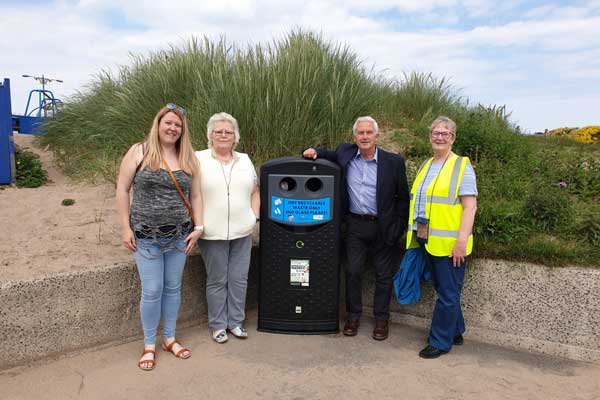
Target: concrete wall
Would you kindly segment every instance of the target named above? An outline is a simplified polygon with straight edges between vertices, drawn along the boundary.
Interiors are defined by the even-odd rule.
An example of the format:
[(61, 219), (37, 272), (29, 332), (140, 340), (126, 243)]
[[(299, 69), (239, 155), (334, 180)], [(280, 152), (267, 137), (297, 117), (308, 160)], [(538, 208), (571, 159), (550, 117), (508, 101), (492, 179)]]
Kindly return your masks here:
[[(62, 273), (40, 279), (3, 283), (0, 289), (0, 316), (2, 320), (0, 335), (4, 340), (0, 341), (0, 369), (25, 363), (35, 359), (127, 338), (140, 335), (139, 301), (140, 283), (133, 262), (107, 266), (80, 273)], [(199, 256), (189, 260), (186, 269), (182, 313), (181, 318), (184, 322), (201, 318), (206, 309), (205, 301), (202, 297), (203, 275), (198, 272)]]
[[(139, 313), (140, 283), (133, 259), (132, 262), (99, 267), (89, 271), (78, 273), (61, 273), (39, 279), (14, 282), (3, 282), (0, 287), (0, 340), (0, 369), (5, 369), (45, 357), (51, 357), (68, 352), (112, 342), (132, 340), (143, 337)], [(194, 255), (189, 257), (184, 273), (179, 328), (206, 322), (205, 274), (200, 255)], [(257, 267), (252, 265), (250, 281), (254, 284), (248, 290), (248, 304), (256, 304)]]
[[(489, 260), (476, 260), (468, 268), (463, 295), (463, 304), (467, 328), (466, 338), (522, 349), (556, 355), (579, 360), (600, 362), (600, 270), (576, 268), (553, 269), (537, 265)], [(139, 279), (133, 262), (102, 267), (87, 272), (58, 274), (41, 279), (16, 282), (3, 282), (0, 289), (0, 369), (8, 368), (41, 358), (111, 342), (141, 338), (141, 326), (139, 318)], [(179, 327), (188, 326), (206, 321), (205, 276), (200, 256), (194, 255), (188, 261), (184, 275), (183, 296)], [(421, 302), (408, 306), (400, 306), (392, 299), (392, 321), (428, 328), (435, 298), (431, 285), (426, 284)], [(257, 299), (257, 257), (254, 253), (249, 282), (247, 307), (255, 307)], [(372, 304), (373, 279), (370, 273), (366, 277), (364, 293), (365, 315)], [(391, 334), (402, 334), (401, 325), (395, 325)]]
[[(600, 362), (600, 270), (588, 268), (552, 268), (527, 263), (480, 259), (472, 262), (467, 268), (462, 298), (463, 310), (467, 327), (466, 338), (518, 349), (549, 354), (584, 361)], [(435, 293), (429, 281), (424, 285), (421, 302), (407, 306), (398, 305), (393, 298), (392, 321), (428, 328), (435, 301)], [(372, 280), (369, 293), (365, 293), (365, 300), (372, 299)]]

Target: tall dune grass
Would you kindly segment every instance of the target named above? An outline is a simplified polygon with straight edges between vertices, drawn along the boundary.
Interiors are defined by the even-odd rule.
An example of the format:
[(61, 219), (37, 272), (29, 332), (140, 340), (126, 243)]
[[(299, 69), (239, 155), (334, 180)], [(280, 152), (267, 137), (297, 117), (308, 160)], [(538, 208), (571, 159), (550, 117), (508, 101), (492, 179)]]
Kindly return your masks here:
[(133, 56), (131, 65), (121, 67), (116, 75), (105, 72), (98, 74), (88, 89), (74, 97), (54, 120), (47, 124), (44, 140), (64, 152), (59, 152), (68, 172), (85, 178), (101, 175), (109, 179), (114, 178), (118, 160), (131, 144), (143, 140), (155, 112), (166, 103), (175, 102), (187, 109), (195, 147), (204, 149), (206, 140), (205, 128), (208, 118), (216, 112), (225, 111), (238, 118), (242, 136), (240, 147), (259, 162), (283, 155), (296, 154), (309, 145), (334, 145), (342, 140), (348, 140), (352, 122), (359, 116), (378, 111), (385, 92), (391, 93), (390, 84), (363, 66), (349, 47), (328, 43), (316, 34), (299, 31), (290, 34), (280, 41), (241, 49), (231, 46), (223, 39), (216, 41), (192, 39), (182, 47), (174, 47), (145, 56)]
[(457, 94), (458, 90), (452, 86), (446, 78), (436, 78), (430, 73), (414, 72), (404, 73), (402, 79), (393, 83), (391, 95), (385, 105), (386, 115), (395, 120), (391, 122), (409, 126), (416, 125), (427, 125), (439, 115), (452, 115), (465, 106)]
[[(216, 112), (226, 111), (238, 119), (241, 129), (241, 150), (249, 153), (258, 164), (275, 157), (299, 153), (303, 148), (316, 145), (332, 147), (351, 138), (351, 126), (359, 115), (373, 115), (383, 123), (423, 130), (437, 115), (445, 114), (457, 119), (472, 119), (469, 109), (446, 79), (437, 79), (430, 74), (413, 72), (398, 81), (384, 77), (374, 71), (372, 66), (365, 66), (347, 46), (328, 42), (312, 32), (295, 31), (278, 41), (240, 48), (230, 45), (225, 40), (191, 39), (182, 46), (158, 51), (147, 56), (132, 56), (131, 65), (120, 67), (117, 73), (100, 72), (85, 90), (77, 94), (47, 126), (44, 141), (53, 145), (68, 174), (87, 179), (99, 178), (114, 180), (120, 158), (131, 144), (143, 140), (156, 111), (168, 102), (174, 102), (187, 109), (194, 147), (202, 149), (206, 146), (205, 126), (209, 117)], [(478, 109), (484, 120), (499, 121), (498, 135), (516, 135), (505, 116), (496, 115), (496, 110)], [(475, 133), (471, 145), (485, 147), (487, 140)]]
[(361, 62), (347, 46), (328, 42), (315, 33), (296, 31), (275, 42), (241, 48), (231, 45), (224, 40), (192, 39), (181, 46), (158, 51), (146, 56), (132, 56), (130, 65), (120, 67), (116, 73), (99, 72), (86, 89), (73, 97), (46, 127), (46, 135), (41, 139), (53, 148), (69, 175), (82, 179), (115, 180), (120, 159), (130, 145), (143, 140), (157, 110), (170, 101), (187, 108), (194, 146), (199, 150), (206, 146), (206, 122), (213, 113), (225, 111), (238, 118), (241, 129), (241, 150), (249, 153), (257, 165), (270, 158), (300, 153), (303, 148), (316, 145), (334, 147), (340, 142), (351, 140), (351, 126), (358, 115), (373, 115), (385, 127), (404, 128), (396, 133), (396, 143), (407, 157), (410, 173), (432, 152), (428, 140), (428, 125), (439, 114), (450, 116), (459, 125), (454, 151), (471, 158), (477, 174), (479, 215), (475, 227), (477, 255), (537, 261), (555, 265), (570, 263), (595, 264), (600, 257), (600, 208), (598, 201), (600, 174), (599, 144), (587, 146), (584, 154), (576, 142), (563, 143), (545, 139), (543, 144), (519, 134), (509, 120), (510, 115), (503, 106), (470, 105), (446, 79), (419, 72), (406, 73), (401, 79), (385, 78)]

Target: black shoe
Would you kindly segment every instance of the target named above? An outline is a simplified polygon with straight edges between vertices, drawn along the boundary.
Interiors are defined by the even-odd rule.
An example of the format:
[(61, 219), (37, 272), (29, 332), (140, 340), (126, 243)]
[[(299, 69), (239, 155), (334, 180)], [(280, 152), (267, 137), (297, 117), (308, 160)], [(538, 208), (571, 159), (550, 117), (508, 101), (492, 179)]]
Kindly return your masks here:
[(438, 358), (440, 356), (449, 352), (442, 350), (441, 350), (433, 346), (429, 345), (423, 349), (419, 352), (419, 356), (423, 358), (430, 359)]
[[(458, 335), (454, 336), (452, 341), (453, 345), (463, 345), (464, 341), (464, 339), (462, 335)], [(427, 337), (425, 341), (426, 341), (427, 344), (429, 340), (429, 337)]]
[(457, 335), (453, 337), (453, 345), (463, 345), (464, 341), (464, 339), (462, 335)]

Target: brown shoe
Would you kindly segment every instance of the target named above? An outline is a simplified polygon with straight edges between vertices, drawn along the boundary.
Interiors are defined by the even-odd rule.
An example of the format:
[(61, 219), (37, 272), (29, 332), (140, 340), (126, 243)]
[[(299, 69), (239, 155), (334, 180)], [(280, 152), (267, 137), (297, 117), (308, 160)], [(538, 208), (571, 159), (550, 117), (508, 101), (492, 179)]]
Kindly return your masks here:
[(346, 336), (356, 336), (357, 334), (358, 328), (360, 325), (360, 321), (358, 320), (349, 320), (351, 319), (347, 320), (343, 329), (343, 334)]
[(376, 340), (383, 340), (387, 339), (389, 331), (389, 325), (388, 320), (376, 320), (375, 322), (375, 326), (374, 328), (372, 337)]

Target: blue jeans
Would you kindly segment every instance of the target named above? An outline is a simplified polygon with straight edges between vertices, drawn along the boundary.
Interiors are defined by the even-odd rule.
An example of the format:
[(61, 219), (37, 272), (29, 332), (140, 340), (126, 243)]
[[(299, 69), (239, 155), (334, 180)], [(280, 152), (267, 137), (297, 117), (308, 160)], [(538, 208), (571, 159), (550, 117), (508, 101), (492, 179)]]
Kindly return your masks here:
[(447, 256), (439, 257), (431, 255), (425, 249), (426, 255), (426, 261), (431, 272), (434, 287), (437, 293), (437, 298), (433, 313), (430, 333), (428, 341), (430, 345), (445, 351), (451, 351), (453, 336), (462, 335), (465, 331), (465, 324), (461, 307), (461, 292), (463, 285), (467, 259), (458, 267), (453, 267), (451, 258)]
[(137, 250), (134, 254), (141, 283), (142, 289), (140, 305), (140, 312), (144, 334), (144, 344), (153, 346), (156, 342), (157, 329), (162, 313), (163, 321), (163, 337), (168, 338), (175, 337), (176, 323), (181, 301), (181, 285), (183, 272), (186, 260), (184, 236), (178, 236), (173, 238), (153, 239), (136, 239)]

